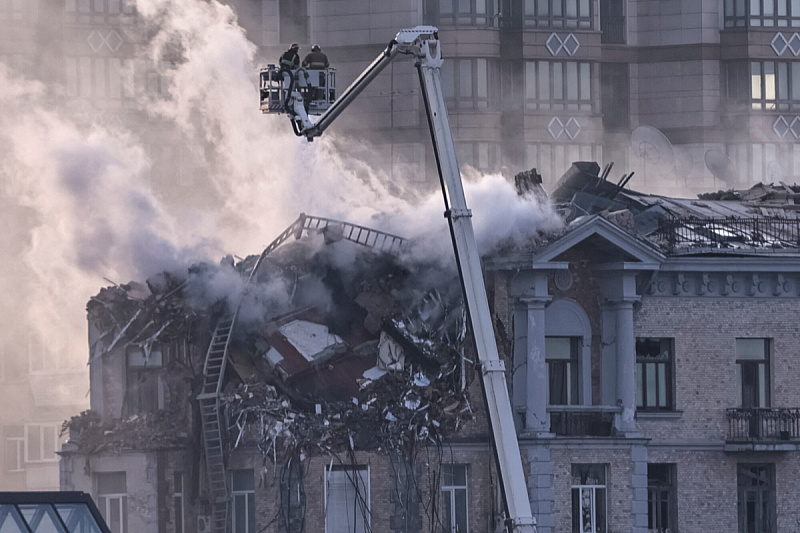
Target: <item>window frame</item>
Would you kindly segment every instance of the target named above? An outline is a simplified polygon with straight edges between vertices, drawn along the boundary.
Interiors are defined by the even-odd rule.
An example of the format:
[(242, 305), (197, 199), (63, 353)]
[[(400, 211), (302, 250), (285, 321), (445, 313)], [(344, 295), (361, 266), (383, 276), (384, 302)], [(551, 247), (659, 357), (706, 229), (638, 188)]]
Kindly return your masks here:
[[(425, 23), (440, 26), (459, 26), (492, 27), (497, 26), (498, 19), (495, 5), (500, 0), (426, 0), (423, 10)], [(449, 12), (442, 9), (446, 6), (450, 6)], [(464, 3), (469, 4), (464, 10)]]
[[(11, 473), (25, 472), (25, 455), (26, 451), (25, 430), (24, 425), (9, 425), (3, 427), (4, 441), (4, 471)], [(13, 448), (15, 457), (15, 468), (10, 468), (10, 460), (12, 448)]]
[[(525, 27), (575, 30), (594, 30), (594, 1), (590, 0), (523, 0), (522, 10), (523, 14), (523, 23)], [(575, 10), (575, 16), (568, 15), (571, 5)]]
[[(583, 341), (583, 337), (573, 336), (554, 336), (549, 335), (545, 337), (545, 363), (547, 370), (547, 406), (569, 406), (580, 405), (581, 399), (581, 349)], [(565, 376), (567, 388), (566, 392), (567, 398), (566, 403), (552, 403), (553, 391), (553, 377), (554, 367), (551, 367), (551, 362), (553, 365), (563, 361), (567, 361), (566, 366), (567, 371)], [(548, 355), (548, 339), (569, 339), (570, 345), (570, 358), (554, 357)]]
[[(443, 95), (448, 109), (473, 109), (479, 111), (496, 111), (498, 106), (498, 98), (500, 87), (499, 81), (500, 77), (498, 62), (490, 58), (476, 57), (450, 57), (445, 60), (441, 75)], [(467, 85), (464, 79), (466, 66), (469, 65), (469, 81)]]
[[(723, 9), (724, 29), (741, 28), (800, 28), (800, 1), (796, 0), (725, 0)], [(770, 6), (773, 14), (766, 14), (765, 6)], [(785, 13), (781, 14), (782, 8), (786, 9)], [(754, 6), (756, 12), (752, 13)]]
[[(55, 463), (59, 461), (57, 453), (60, 439), (59, 435), (61, 426), (59, 423), (38, 423), (26, 423), (24, 435), (25, 445), (25, 463), (37, 464), (50, 463)], [(52, 436), (55, 447), (53, 451), (48, 453), (45, 449), (46, 441), (44, 432), (48, 430), (52, 430)], [(34, 441), (32, 434), (38, 432), (37, 438), (39, 446), (37, 458), (31, 457), (31, 445)], [(52, 457), (48, 456), (52, 453)]]
[[(237, 498), (241, 498), (244, 503), (244, 514), (243, 518), (245, 519), (244, 530), (247, 533), (256, 533), (255, 500), (255, 475), (253, 469), (230, 469), (231, 489), (231, 531), (237, 531), (237, 508), (236, 504)], [(242, 475), (247, 476), (248, 481), (252, 481), (252, 485), (248, 484), (245, 488), (237, 488), (237, 475)]]
[[(128, 533), (127, 478), (127, 473), (123, 470), (118, 472), (96, 472), (94, 476), (94, 482), (97, 506), (102, 516), (112, 533)], [(106, 476), (119, 475), (121, 474), (125, 484), (125, 492), (113, 491), (105, 493), (101, 491), (100, 476)], [(113, 503), (117, 502), (119, 512), (120, 524), (120, 529), (116, 531), (112, 528), (112, 522), (109, 518)]]
[[(752, 60), (748, 62), (749, 95), (750, 109), (757, 111), (775, 111), (779, 112), (800, 111), (800, 61), (782, 60), (773, 60)], [(758, 86), (754, 81), (758, 77)], [(730, 94), (726, 91), (726, 97)], [(728, 77), (726, 73), (726, 82)]]
[[(144, 358), (144, 350), (140, 346), (130, 345), (126, 348), (125, 385), (125, 412), (130, 415), (147, 412), (154, 412), (164, 409), (165, 395), (165, 387), (162, 372), (164, 365), (164, 351), (160, 345), (153, 345), (148, 358)], [(141, 352), (141, 360), (137, 357)]]
[[(446, 497), (449, 503), (450, 515), (448, 519), (450, 526), (450, 531), (448, 532), (445, 523), (442, 523), (442, 533), (469, 533), (469, 501), (468, 484), (469, 478), (468, 465), (464, 464), (441, 464), (441, 497), (443, 506), (442, 511), (442, 517), (446, 509), (444, 506)], [(454, 469), (463, 469), (464, 484), (457, 484), (453, 481), (450, 485), (445, 483), (448, 478), (445, 468)], [(459, 521), (456, 500), (458, 494), (462, 494), (464, 501), (464, 514)], [(456, 478), (456, 473), (453, 471), (448, 475), (451, 481)], [(459, 523), (463, 523), (466, 529), (462, 531), (458, 526)]]
[[(587, 61), (556, 61), (548, 59), (525, 61), (524, 81), (525, 79), (524, 98), (526, 111), (566, 111), (572, 114), (593, 114), (595, 109), (593, 74), (597, 67), (595, 62)], [(573, 64), (575, 69), (576, 83), (569, 79)], [(577, 98), (571, 98), (569, 93), (577, 90)]]
[[(654, 533), (678, 533), (677, 510), (677, 498), (676, 475), (677, 467), (676, 463), (648, 463), (648, 495), (647, 499), (648, 513), (648, 531)], [(656, 468), (664, 468), (666, 475), (666, 480), (656, 479), (655, 472)], [(666, 512), (663, 511), (663, 504), (666, 504)], [(666, 519), (666, 524), (662, 523)]]
[[(772, 401), (771, 397), (772, 391), (772, 366), (771, 361), (773, 357), (773, 343), (771, 338), (763, 337), (736, 337), (735, 344), (737, 384), (739, 391), (739, 395), (740, 407), (744, 409), (751, 409), (770, 408)], [(764, 384), (763, 391), (761, 387), (757, 387), (754, 397), (755, 405), (745, 405), (745, 369), (752, 365), (758, 365), (755, 377), (756, 385)], [(750, 341), (752, 340), (763, 341), (764, 345), (764, 358), (741, 357), (739, 341)]]
[[(776, 484), (775, 465), (771, 463), (737, 463), (737, 510), (738, 531), (743, 532), (748, 531), (745, 526), (747, 505), (742, 502), (746, 499), (747, 487), (758, 487), (754, 491), (758, 494), (766, 494), (768, 499), (765, 503), (762, 499), (761, 504), (766, 506), (770, 515), (767, 519), (769, 523), (765, 529), (760, 528), (754, 533), (776, 533), (777, 529), (777, 501)], [(753, 476), (752, 469), (762, 469), (766, 474), (766, 483), (762, 484), (752, 483), (749, 484), (745, 482), (747, 475)], [(757, 509), (761, 506), (757, 505), (754, 507)]]
[[(360, 517), (365, 520), (361, 530), (354, 524), (354, 533), (361, 533), (371, 530), (371, 484), (370, 469), (369, 465), (338, 465), (332, 464), (325, 466), (324, 485), (324, 509), (325, 533), (340, 533), (330, 529), (328, 520), (329, 516), (328, 510), (329, 502), (331, 495), (331, 472), (353, 472), (358, 474), (358, 478), (366, 485), (366, 493), (361, 499), (359, 505), (361, 509)], [(354, 499), (360, 494), (360, 490), (356, 488)], [(352, 479), (349, 474), (346, 479), (352, 483)], [(363, 507), (366, 502), (366, 508)]]
[[(673, 337), (636, 337), (636, 411), (646, 412), (674, 411), (676, 407), (675, 396), (675, 343)], [(648, 401), (649, 393), (648, 378), (650, 365), (656, 365), (654, 383), (656, 389), (654, 394), (655, 398), (654, 404), (650, 405)], [(657, 356), (644, 355), (645, 348), (641, 345), (647, 342), (659, 342), (659, 352)], [(659, 379), (660, 374), (659, 369), (663, 369), (664, 374), (663, 393), (664, 404), (661, 405), (662, 392)], [(665, 348), (667, 353), (664, 355)]]
[[(607, 507), (608, 497), (608, 465), (603, 463), (572, 463), (571, 468), (571, 520), (572, 526), (570, 530), (574, 533), (606, 533), (608, 526), (608, 511)], [(576, 510), (580, 511), (584, 492), (588, 492), (591, 503), (590, 518), (592, 526), (590, 530), (585, 530), (584, 517), (583, 513), (576, 514)], [(602, 472), (600, 483), (588, 483), (591, 470)], [(598, 524), (598, 512), (599, 508), (601, 511), (602, 524)], [(602, 498), (602, 502), (598, 502), (598, 493)], [(576, 483), (576, 477), (581, 479)]]

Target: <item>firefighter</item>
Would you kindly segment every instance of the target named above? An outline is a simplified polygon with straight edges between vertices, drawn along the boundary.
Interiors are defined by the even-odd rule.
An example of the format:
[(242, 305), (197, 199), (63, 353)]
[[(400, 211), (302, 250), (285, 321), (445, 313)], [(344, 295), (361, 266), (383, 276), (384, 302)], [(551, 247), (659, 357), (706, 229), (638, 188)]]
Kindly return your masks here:
[(322, 53), (319, 45), (314, 44), (311, 49), (310, 53), (306, 55), (302, 62), (303, 67), (311, 69), (324, 69), (329, 67), (329, 62), (326, 54)]
[(281, 69), (293, 70), (297, 69), (300, 63), (299, 52), (300, 48), (298, 43), (292, 43), (290, 48), (280, 56), (279, 65)]

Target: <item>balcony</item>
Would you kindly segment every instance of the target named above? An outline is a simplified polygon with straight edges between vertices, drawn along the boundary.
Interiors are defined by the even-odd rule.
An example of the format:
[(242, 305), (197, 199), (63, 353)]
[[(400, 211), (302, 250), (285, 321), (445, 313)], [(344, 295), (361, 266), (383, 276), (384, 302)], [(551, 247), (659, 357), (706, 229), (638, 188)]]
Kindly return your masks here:
[(614, 427), (615, 415), (621, 410), (617, 407), (597, 406), (549, 406), (547, 409), (550, 415), (550, 432), (561, 437), (610, 437), (615, 435)]
[(726, 415), (727, 422), (726, 449), (733, 451), (762, 450), (766, 451), (795, 450), (800, 442), (800, 408), (736, 408), (727, 410)]

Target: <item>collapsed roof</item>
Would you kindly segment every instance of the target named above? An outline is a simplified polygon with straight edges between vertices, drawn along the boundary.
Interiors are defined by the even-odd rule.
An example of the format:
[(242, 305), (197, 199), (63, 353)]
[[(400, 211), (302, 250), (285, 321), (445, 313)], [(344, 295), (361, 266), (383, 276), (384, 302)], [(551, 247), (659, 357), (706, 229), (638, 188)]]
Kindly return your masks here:
[[(350, 231), (354, 225), (304, 215), (279, 238), (281, 247), (271, 245), (266, 253), (235, 262), (229, 255), (218, 264), (196, 263), (184, 272), (165, 272), (139, 283), (104, 288), (86, 304), (90, 324), (91, 364), (109, 357), (128, 357), (135, 348), (140, 366), (154, 365), (166, 376), (192, 383), (189, 397), (196, 397), (202, 381), (204, 345), (180, 365), (162, 353), (176, 338), (207, 345), (209, 334), (223, 317), (239, 308), (239, 320), (232, 336), (221, 399), (227, 410), (234, 445), (249, 441), (268, 453), (280, 447), (329, 449), (344, 445), (385, 446), (387, 442), (401, 443), (405, 439), (439, 439), (473, 417), (465, 384), (472, 378), (463, 353), (467, 322), (456, 274), (414, 259), (411, 254), (398, 255), (403, 239), (372, 230)], [(89, 412), (69, 422), (74, 443), (88, 453), (112, 449), (160, 447), (187, 443), (188, 434), (180, 428), (181, 408), (170, 412), (168, 405), (164, 415), (141, 414), (106, 422)], [(166, 433), (139, 439), (150, 430)], [(327, 222), (310, 228), (308, 219)]]
[(673, 255), (717, 254), (722, 253), (745, 254), (788, 251), (795, 254), (800, 246), (800, 205), (795, 205), (795, 199), (800, 197), (800, 186), (781, 183), (777, 185), (757, 184), (746, 190), (729, 190), (699, 195), (699, 199), (681, 199), (643, 193), (625, 188), (633, 173), (625, 176), (616, 184), (608, 180), (610, 165), (601, 172), (596, 162), (575, 162), (557, 183), (551, 198), (572, 228), (586, 220), (586, 216), (601, 215), (610, 219), (634, 235), (642, 238), (659, 247), (662, 252)]

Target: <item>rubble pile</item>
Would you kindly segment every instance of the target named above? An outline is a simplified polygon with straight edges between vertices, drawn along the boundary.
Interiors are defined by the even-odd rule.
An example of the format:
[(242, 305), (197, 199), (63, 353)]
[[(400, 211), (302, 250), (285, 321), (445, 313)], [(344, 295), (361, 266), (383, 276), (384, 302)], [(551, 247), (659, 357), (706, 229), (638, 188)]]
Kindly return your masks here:
[(64, 422), (62, 426), (62, 434), (68, 432), (71, 447), (89, 455), (93, 454), (118, 452), (126, 449), (147, 450), (158, 450), (186, 446), (189, 442), (186, 418), (179, 413), (162, 411), (133, 415), (127, 418), (104, 421), (96, 411), (87, 410)]
[(463, 356), (467, 320), (455, 271), (445, 271), (438, 265), (424, 265), (344, 241), (325, 244), (324, 235), (317, 234), (283, 245), (265, 258), (248, 286), (258, 255), (236, 262), (229, 256), (216, 265), (201, 262), (182, 272), (165, 272), (139, 283), (106, 287), (87, 304), (91, 344), (91, 362), (105, 365), (107, 361), (128, 357), (134, 348), (165, 384), (166, 406), (154, 412), (131, 412), (125, 390), (121, 412), (100, 414), (88, 412), (65, 423), (73, 444), (88, 454), (128, 448), (147, 449), (186, 444), (200, 422), (186, 403), (194, 403), (203, 383), (203, 369), (210, 336), (219, 320), (239, 309), (239, 319), (232, 335), (221, 398), (224, 417), (229, 423), (227, 446), (257, 445), (265, 456), (299, 452), (311, 454), (334, 450), (373, 449), (425, 441), (438, 443), (473, 416), (465, 387), (473, 377), (472, 361)]

